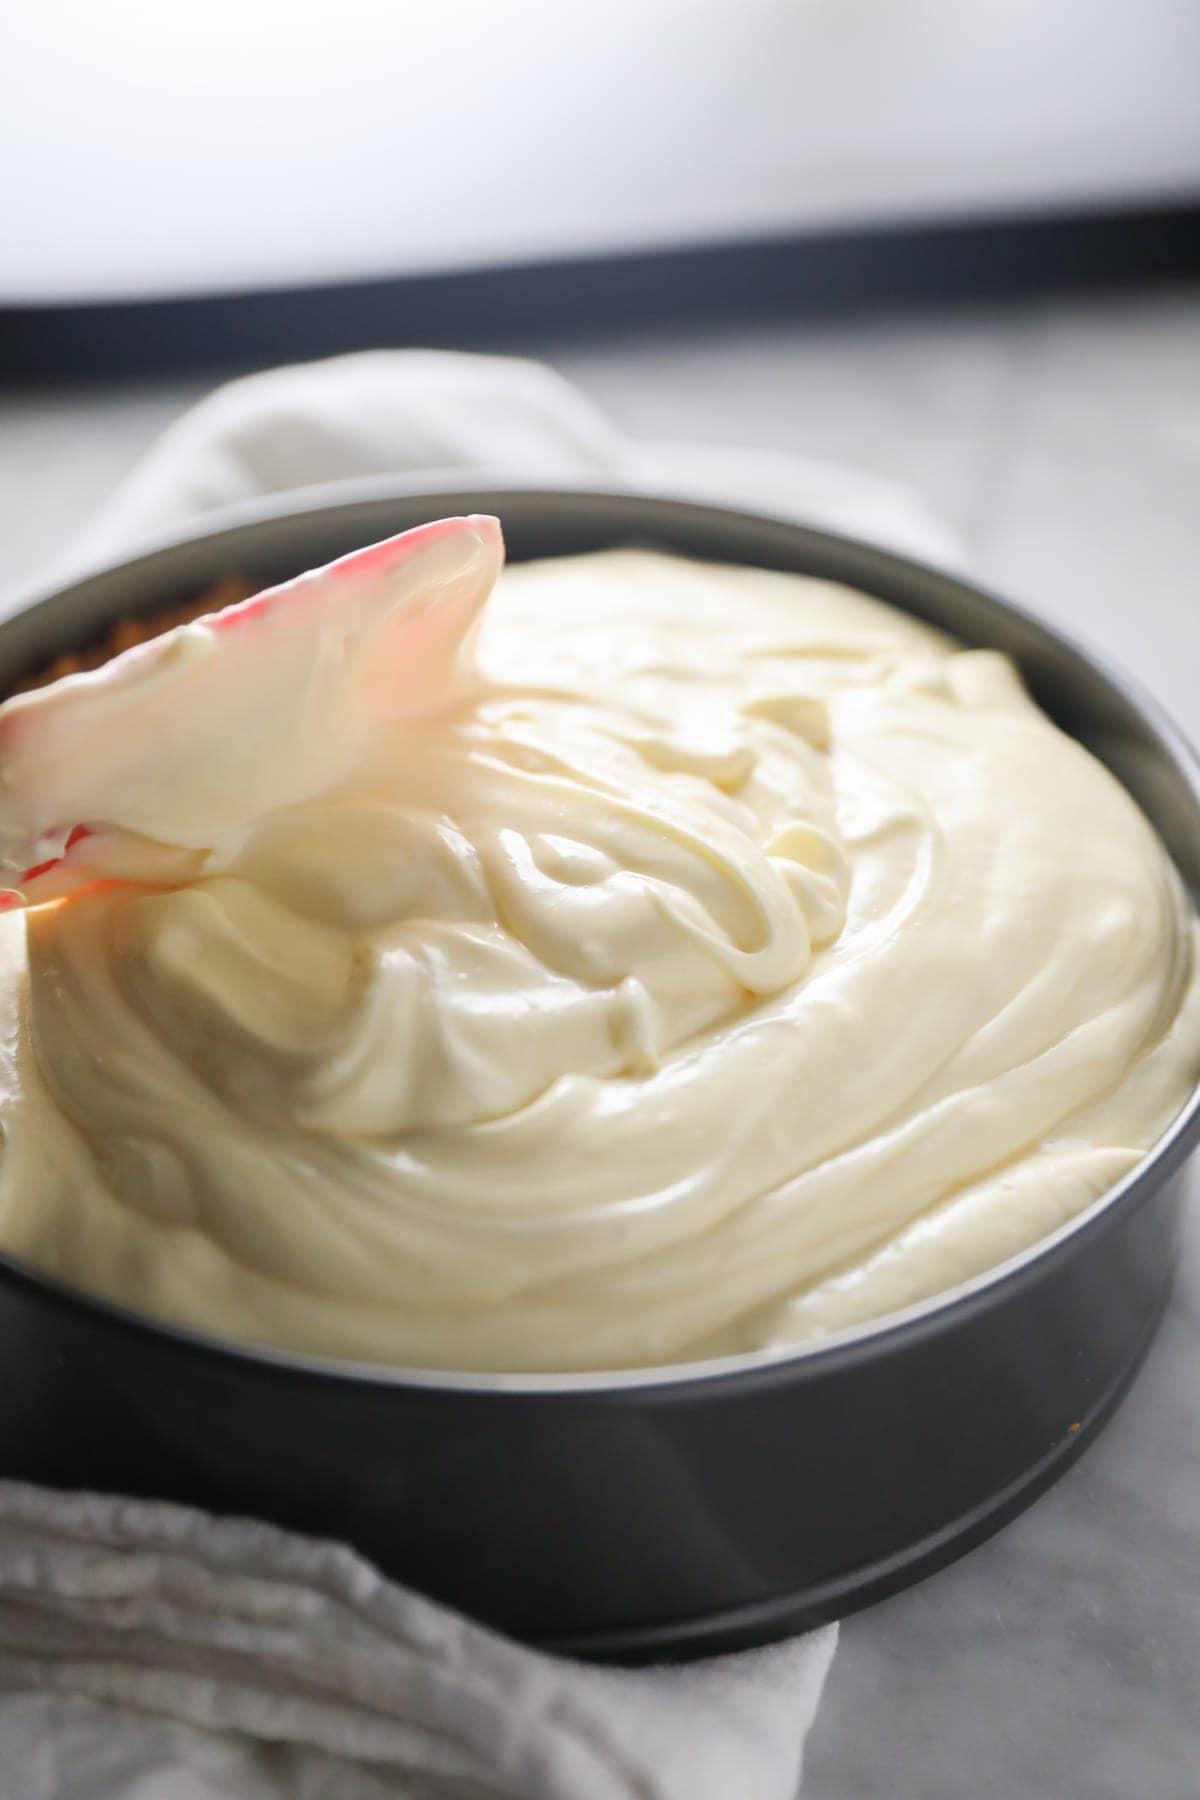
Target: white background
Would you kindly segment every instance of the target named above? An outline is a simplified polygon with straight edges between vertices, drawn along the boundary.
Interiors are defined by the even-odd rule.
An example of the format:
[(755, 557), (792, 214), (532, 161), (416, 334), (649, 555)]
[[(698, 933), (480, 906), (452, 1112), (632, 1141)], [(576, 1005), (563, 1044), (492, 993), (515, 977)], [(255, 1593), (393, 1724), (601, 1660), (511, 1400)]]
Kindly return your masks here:
[(418, 272), (844, 225), (1167, 197), (1200, 187), (1200, 3), (1196, 0), (635, 0), (7, 0), (0, 0), (0, 302), (148, 295)]

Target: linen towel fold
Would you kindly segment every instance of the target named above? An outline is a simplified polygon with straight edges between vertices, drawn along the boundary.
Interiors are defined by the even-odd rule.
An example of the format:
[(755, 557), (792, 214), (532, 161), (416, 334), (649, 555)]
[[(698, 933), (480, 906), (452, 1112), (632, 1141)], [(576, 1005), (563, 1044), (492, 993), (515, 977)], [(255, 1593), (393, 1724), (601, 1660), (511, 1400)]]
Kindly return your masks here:
[[(243, 1519), (218, 1519), (170, 1505), (0, 1483), (0, 1795), (5, 1800), (480, 1800), (792, 1800), (800, 1784), (804, 1744), (836, 1645), (836, 1626), (776, 1647), (681, 1667), (627, 1671), (592, 1667), (524, 1649), (385, 1579), (351, 1550)], [(465, 482), (482, 470), (511, 479), (596, 483), (719, 499), (856, 533), (938, 561), (956, 561), (955, 545), (905, 494), (876, 479), (782, 455), (627, 441), (577, 390), (547, 368), (520, 360), (419, 352), (372, 352), (253, 376), (224, 386), (173, 425), (55, 568), (56, 574), (111, 560), (215, 510), (337, 479), (423, 473)]]
[(114, 561), (150, 540), (211, 511), (332, 481), (392, 475), (447, 477), (447, 485), (480, 472), (510, 479), (604, 485), (715, 500), (868, 537), (892, 548), (946, 565), (960, 561), (955, 540), (906, 491), (874, 475), (770, 451), (625, 439), (576, 387), (544, 365), (519, 359), (420, 351), (376, 351), (273, 370), (230, 382), (192, 408), (167, 430), (67, 552), (72, 564)]
[(0, 1483), (0, 1794), (9, 1800), (290, 1800), (309, 1793), (337, 1800), (474, 1800), (478, 1796), (550, 1800), (791, 1800), (800, 1778), (802, 1750), (834, 1648), (832, 1629), (770, 1649), (673, 1669), (626, 1671), (587, 1666), (525, 1649), (385, 1580), (352, 1550), (243, 1519), (218, 1519), (168, 1504), (44, 1490)]

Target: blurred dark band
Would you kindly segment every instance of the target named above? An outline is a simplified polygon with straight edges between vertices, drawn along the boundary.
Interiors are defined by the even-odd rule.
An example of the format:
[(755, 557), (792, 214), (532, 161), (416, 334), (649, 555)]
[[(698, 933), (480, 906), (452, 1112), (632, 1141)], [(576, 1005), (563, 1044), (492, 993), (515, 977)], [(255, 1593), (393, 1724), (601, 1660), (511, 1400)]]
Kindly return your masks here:
[(872, 230), (293, 289), (135, 302), (0, 307), (0, 381), (258, 365), (380, 345), (520, 348), (524, 339), (617, 334), (635, 327), (701, 324), (731, 317), (816, 316), (883, 307), (1015, 300), (1078, 290), (1200, 275), (1200, 206), (1199, 202), (1155, 209), (904, 229)]

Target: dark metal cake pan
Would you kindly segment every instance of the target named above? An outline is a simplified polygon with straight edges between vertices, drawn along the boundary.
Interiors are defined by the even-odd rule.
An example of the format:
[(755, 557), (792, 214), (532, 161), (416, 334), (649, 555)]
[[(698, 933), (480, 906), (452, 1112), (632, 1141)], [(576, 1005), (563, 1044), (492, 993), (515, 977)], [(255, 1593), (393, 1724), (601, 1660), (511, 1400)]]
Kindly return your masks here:
[[(1177, 1256), (1182, 1164), (1200, 1134), (1197, 1096), (1151, 1151), (1109, 1194), (1044, 1242), (958, 1290), (876, 1324), (786, 1353), (611, 1375), (464, 1375), (334, 1363), (225, 1343), (147, 1320), (49, 1279), (13, 1259), (0, 1259), (0, 1475), (175, 1499), (266, 1518), (352, 1542), (391, 1574), (512, 1634), (575, 1653), (630, 1658), (690, 1654), (759, 1642), (839, 1616), (914, 1581), (996, 1530), (1059, 1475), (1100, 1430), (1133, 1379), (1166, 1303)], [(966, 641), (1011, 652), (1048, 713), (1092, 748), (1134, 794), (1165, 840), (1194, 896), (1200, 889), (1200, 767), (1150, 699), (1033, 617), (945, 574), (857, 541), (718, 507), (632, 495), (481, 487), (459, 492), (386, 488), (377, 483), (277, 502), (37, 597), (0, 626), (0, 686), (5, 688), (58, 652), (94, 641), (116, 617), (188, 600), (225, 572), (272, 582), (430, 518), (470, 510), (500, 514), (513, 560), (629, 543), (839, 579), (902, 607)]]

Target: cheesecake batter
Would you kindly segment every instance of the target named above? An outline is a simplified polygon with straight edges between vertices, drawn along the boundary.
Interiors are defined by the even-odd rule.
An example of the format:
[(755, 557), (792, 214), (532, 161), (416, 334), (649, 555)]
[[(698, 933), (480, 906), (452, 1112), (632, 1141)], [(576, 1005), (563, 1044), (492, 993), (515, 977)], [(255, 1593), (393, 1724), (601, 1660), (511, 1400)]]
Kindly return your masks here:
[(9, 905), (0, 922), (0, 1247), (93, 1292), (218, 1335), (345, 1357), (448, 1368), (564, 1371), (638, 1366), (782, 1346), (857, 1324), (959, 1284), (1055, 1230), (1131, 1168), (1184, 1104), (1200, 1071), (1195, 919), (1167, 855), (1135, 803), (1096, 759), (1047, 721), (1002, 655), (968, 650), (884, 604), (822, 581), (628, 550), (538, 562), (505, 571), (496, 521), (471, 518), (414, 532), (0, 707), (0, 856)]

